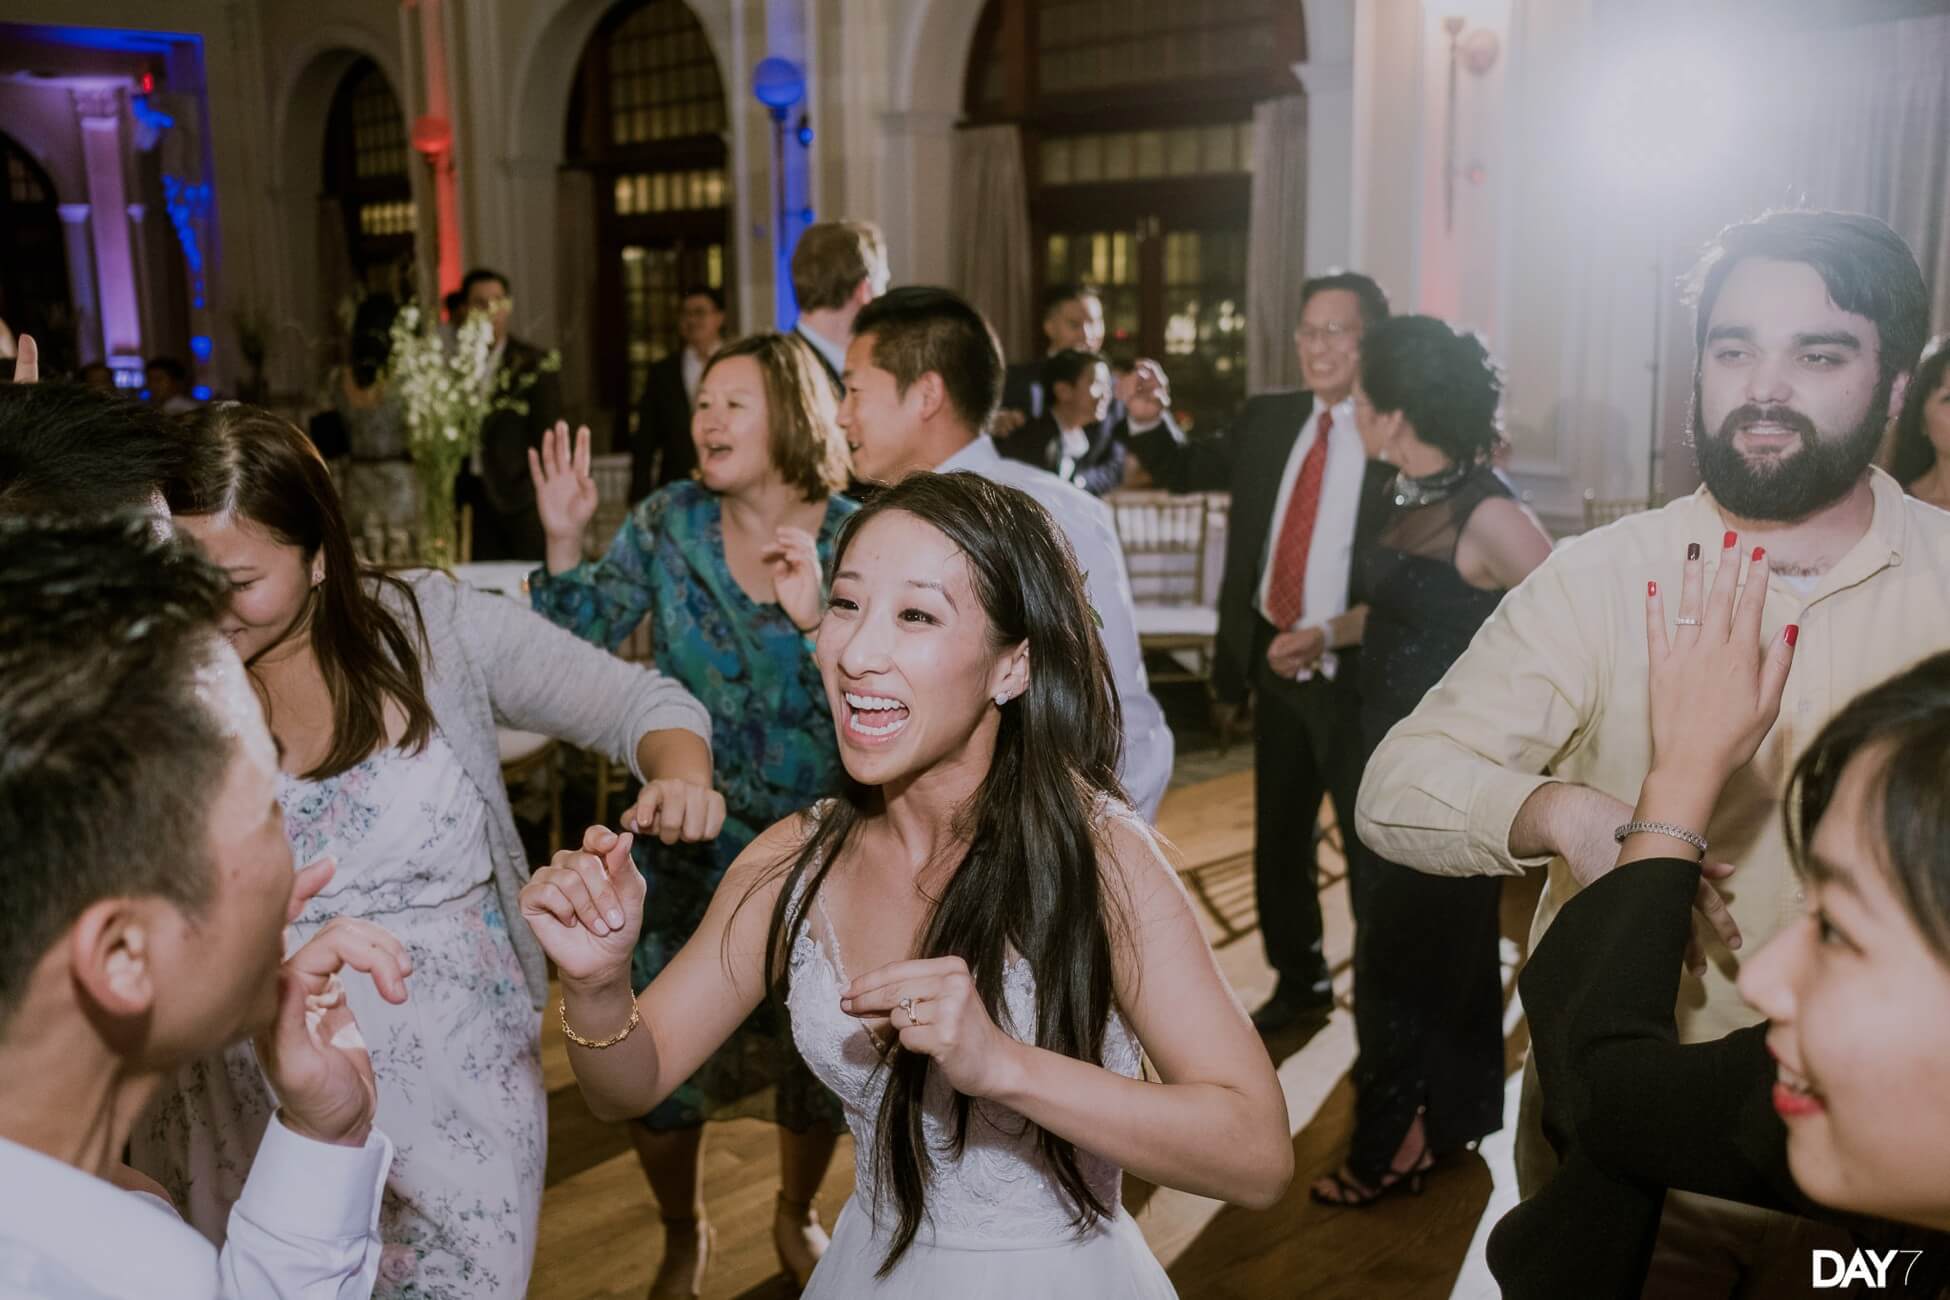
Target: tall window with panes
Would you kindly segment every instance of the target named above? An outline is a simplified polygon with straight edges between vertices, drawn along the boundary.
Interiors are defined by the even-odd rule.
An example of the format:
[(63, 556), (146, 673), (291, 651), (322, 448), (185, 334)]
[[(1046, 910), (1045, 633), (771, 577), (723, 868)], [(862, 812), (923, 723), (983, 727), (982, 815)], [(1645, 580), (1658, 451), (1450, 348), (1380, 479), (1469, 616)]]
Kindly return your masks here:
[(1100, 288), (1106, 317), (1106, 349), (1117, 361), (1152, 356), (1166, 365), (1180, 417), (1193, 426), (1225, 421), (1245, 396), (1246, 255), (1252, 161), (1251, 118), (1257, 100), (1298, 92), (1289, 68), (1305, 56), (1298, 0), (988, 0), (971, 53), (964, 110), (971, 123), (1014, 122), (1022, 127), (1036, 257), (1036, 288), (1082, 279)]
[(615, 412), (621, 429), (632, 419), (650, 366), (680, 346), (676, 325), (685, 286), (700, 284), (723, 289), (732, 270), (728, 263), (731, 201), (726, 140), (727, 106), (718, 64), (702, 27), (684, 0), (635, 0), (614, 6), (592, 36), (579, 67), (569, 124), (568, 165), (589, 170), (595, 181), (599, 258), (607, 273), (599, 277), (595, 297), (596, 375), (604, 405)]
[(347, 71), (336, 91), (328, 119), (324, 172), (326, 193), (337, 200), (346, 233), (346, 246), (357, 281), (367, 290), (404, 295), (411, 292), (416, 216), (408, 170), (411, 157), (404, 114), (383, 72), (371, 60), (362, 60)]

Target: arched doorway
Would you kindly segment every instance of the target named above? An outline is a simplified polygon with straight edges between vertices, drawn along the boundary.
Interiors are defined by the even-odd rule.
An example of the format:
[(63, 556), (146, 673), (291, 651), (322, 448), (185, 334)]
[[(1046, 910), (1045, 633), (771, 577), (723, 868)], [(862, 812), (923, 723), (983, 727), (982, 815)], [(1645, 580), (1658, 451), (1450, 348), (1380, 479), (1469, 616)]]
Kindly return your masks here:
[[(411, 159), (404, 114), (386, 75), (371, 59), (359, 58), (340, 78), (327, 120), (322, 167), (324, 208), (330, 236), (342, 232), (342, 262), (322, 268), (333, 298), (344, 293), (387, 292), (403, 300), (414, 292), (416, 212), (408, 167)], [(328, 263), (339, 260), (328, 247), (324, 257)]]
[(567, 165), (589, 171), (593, 184), (599, 271), (593, 304), (597, 401), (617, 415), (616, 429), (627, 430), (650, 365), (678, 347), (677, 316), (683, 289), (696, 283), (722, 289), (729, 277), (731, 205), (726, 138), (727, 112), (722, 76), (703, 27), (684, 0), (629, 0), (607, 13), (590, 38), (579, 65), (567, 128)]
[(0, 168), (4, 168), (4, 186), (0, 188), (0, 247), (7, 251), (0, 259), (0, 317), (15, 334), (31, 333), (40, 346), (44, 364), (51, 374), (70, 370), (77, 362), (76, 319), (67, 271), (65, 243), (56, 192), (49, 177), (28, 152), (6, 134), (0, 132)]
[(1045, 285), (1083, 279), (1098, 285), (1104, 298), (1108, 350), (1118, 357), (1156, 356), (1166, 364), (1180, 413), (1213, 421), (1233, 411), (1245, 394), (1246, 263), (1251, 196), (1252, 114), (1257, 100), (1293, 93), (1292, 65), (1304, 59), (1304, 29), (1299, 5), (1272, 0), (1140, 0), (1109, 7), (1095, 0), (988, 0), (970, 50), (963, 105), (968, 122), (1016, 122), (1022, 127), (1038, 294)]

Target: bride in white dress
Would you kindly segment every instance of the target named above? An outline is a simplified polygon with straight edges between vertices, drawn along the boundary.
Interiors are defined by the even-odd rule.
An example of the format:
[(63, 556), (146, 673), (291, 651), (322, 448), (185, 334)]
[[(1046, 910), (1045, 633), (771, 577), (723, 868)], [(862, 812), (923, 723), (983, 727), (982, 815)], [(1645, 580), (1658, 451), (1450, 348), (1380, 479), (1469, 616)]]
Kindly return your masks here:
[(805, 1294), (810, 1297), (1172, 1297), (1173, 1288), (1120, 1201), (1122, 1174), (1261, 1209), (1281, 1198), (1294, 1164), (1284, 1099), (1264, 1049), (1219, 971), (1183, 890), (1116, 785), (1119, 724), (1108, 666), (1074, 561), (1049, 517), (1026, 495), (969, 474), (919, 474), (882, 493), (851, 519), (836, 548), (830, 600), (820, 617), (820, 577), (810, 547), (783, 544), (772, 557), (781, 602), (800, 627), (818, 621), (817, 654), (850, 783), (841, 796), (766, 830), (730, 868), (697, 934), (636, 1000), (628, 970), (644, 890), (622, 836), (599, 826), (531, 878), (521, 910), (561, 972), (571, 1062), (590, 1108), (603, 1119), (643, 1114), (689, 1074), (770, 993), (783, 996), (805, 1061), (843, 1101), (856, 1146), (856, 1186)]

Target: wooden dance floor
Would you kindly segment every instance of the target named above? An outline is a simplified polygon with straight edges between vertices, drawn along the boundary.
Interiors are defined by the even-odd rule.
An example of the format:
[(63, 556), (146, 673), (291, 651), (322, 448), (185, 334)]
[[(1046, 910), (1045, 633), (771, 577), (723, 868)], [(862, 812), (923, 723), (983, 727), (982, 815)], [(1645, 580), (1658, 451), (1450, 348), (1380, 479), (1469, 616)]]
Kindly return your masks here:
[[(1482, 1263), (1482, 1240), (1497, 1217), (1515, 1201), (1508, 1120), (1514, 1120), (1516, 1074), (1527, 1039), (1514, 1003), (1506, 1019), (1510, 1079), (1505, 1131), (1433, 1175), (1421, 1197), (1397, 1196), (1366, 1210), (1329, 1209), (1309, 1202), (1306, 1184), (1339, 1160), (1351, 1122), (1352, 1094), (1346, 1077), (1355, 1052), (1347, 1009), (1351, 933), (1339, 855), (1324, 844), (1322, 901), (1327, 918), (1327, 945), (1344, 1005), (1311, 1039), (1272, 1042), (1294, 1127), (1297, 1178), (1280, 1206), (1256, 1213), (1126, 1179), (1126, 1199), (1185, 1300), (1259, 1300), (1269, 1297), (1423, 1300), (1494, 1297), (1498, 1292)], [(537, 1262), (530, 1294), (538, 1300), (639, 1300), (660, 1256), (663, 1230), (625, 1133), (590, 1118), (574, 1085), (553, 1015), (544, 1017), (544, 1063), (550, 1094), (551, 1138)], [(1270, 992), (1272, 980), (1257, 939), (1252, 886), (1252, 775), (1247, 769), (1171, 790), (1159, 816), (1226, 974), (1249, 1009)], [(706, 1198), (719, 1241), (705, 1296), (762, 1300), (794, 1294), (779, 1274), (770, 1237), (778, 1154), (773, 1129), (756, 1119), (711, 1126), (706, 1141)], [(1507, 881), (1504, 896), (1506, 986), (1520, 951), (1537, 894), (1535, 879)], [(832, 1223), (853, 1182), (851, 1143), (843, 1140), (818, 1203), (826, 1224)]]

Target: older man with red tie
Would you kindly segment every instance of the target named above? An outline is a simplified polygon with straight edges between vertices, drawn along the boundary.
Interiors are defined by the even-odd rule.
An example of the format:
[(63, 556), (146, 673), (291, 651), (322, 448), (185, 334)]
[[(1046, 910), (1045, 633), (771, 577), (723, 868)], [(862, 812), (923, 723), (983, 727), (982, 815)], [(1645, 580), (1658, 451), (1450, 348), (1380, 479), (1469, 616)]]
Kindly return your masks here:
[(1271, 999), (1253, 1014), (1261, 1032), (1275, 1032), (1332, 1007), (1332, 988), (1323, 953), (1314, 830), (1323, 798), (1330, 799), (1350, 857), (1359, 851), (1352, 831), (1362, 754), (1353, 656), (1358, 654), (1362, 614), (1348, 609), (1349, 580), (1357, 530), (1379, 513), (1369, 507), (1390, 476), (1371, 471), (1350, 407), (1363, 331), (1388, 315), (1387, 298), (1372, 280), (1355, 272), (1310, 278), (1302, 287), (1302, 318), (1295, 339), (1308, 389), (1252, 397), (1229, 435), (1234, 457), (1233, 493), (1213, 680), (1218, 724), (1227, 731), (1252, 695), (1256, 752), (1255, 882), (1263, 943), (1280, 981)]

